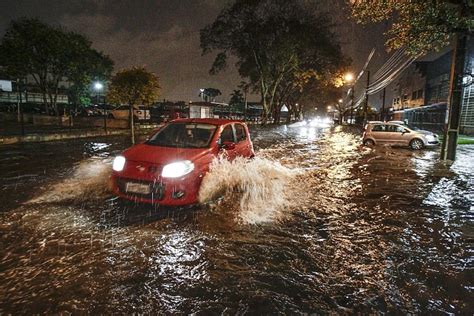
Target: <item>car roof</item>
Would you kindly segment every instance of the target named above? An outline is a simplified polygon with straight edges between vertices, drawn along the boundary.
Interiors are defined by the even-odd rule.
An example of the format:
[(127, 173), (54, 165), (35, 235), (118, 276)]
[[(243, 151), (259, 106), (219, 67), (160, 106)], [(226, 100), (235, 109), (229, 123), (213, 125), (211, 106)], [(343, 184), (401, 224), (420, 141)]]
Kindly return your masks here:
[(227, 119), (213, 118), (180, 118), (178, 119), (172, 120), (171, 123), (179, 122), (188, 123), (205, 123), (217, 125), (224, 125), (230, 123), (240, 123), (244, 124), (244, 122), (240, 120)]

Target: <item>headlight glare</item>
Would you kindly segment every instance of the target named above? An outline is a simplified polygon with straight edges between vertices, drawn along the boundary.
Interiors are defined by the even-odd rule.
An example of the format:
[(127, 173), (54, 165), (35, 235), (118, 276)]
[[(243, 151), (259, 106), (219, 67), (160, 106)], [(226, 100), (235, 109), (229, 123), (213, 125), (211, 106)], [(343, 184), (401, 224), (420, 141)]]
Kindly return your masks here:
[(172, 163), (165, 165), (162, 171), (162, 177), (167, 178), (178, 178), (190, 173), (194, 170), (194, 165), (192, 162), (185, 160), (187, 161), (181, 161)]
[(113, 167), (112, 165), (113, 170), (119, 172), (123, 170), (126, 161), (125, 157), (121, 156), (118, 156), (114, 159), (113, 163)]

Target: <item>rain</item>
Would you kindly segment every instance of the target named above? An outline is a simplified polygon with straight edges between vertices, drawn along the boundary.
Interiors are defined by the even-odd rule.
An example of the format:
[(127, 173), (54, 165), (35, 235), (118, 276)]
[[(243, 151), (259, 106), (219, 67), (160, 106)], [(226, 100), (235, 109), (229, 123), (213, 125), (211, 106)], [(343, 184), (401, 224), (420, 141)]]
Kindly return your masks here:
[(193, 208), (169, 208), (120, 201), (108, 191), (108, 178), (111, 172), (112, 158), (129, 145), (126, 137), (112, 137), (79, 141), (10, 145), (0, 151), (1, 194), (0, 241), (1, 311), (8, 313), (27, 313), (33, 310), (39, 313), (152, 313), (159, 310), (169, 313), (282, 313), (286, 314), (370, 311), (417, 313), (467, 313), (472, 310), (472, 257), (474, 182), (473, 145), (459, 147), (459, 159), (451, 166), (439, 160), (437, 150), (412, 151), (408, 149), (385, 146), (370, 148), (361, 145), (360, 134), (348, 127), (324, 127), (302, 126), (298, 124), (276, 127), (252, 127), (251, 134), (256, 152), (254, 160), (215, 161), (201, 188), (201, 205)]

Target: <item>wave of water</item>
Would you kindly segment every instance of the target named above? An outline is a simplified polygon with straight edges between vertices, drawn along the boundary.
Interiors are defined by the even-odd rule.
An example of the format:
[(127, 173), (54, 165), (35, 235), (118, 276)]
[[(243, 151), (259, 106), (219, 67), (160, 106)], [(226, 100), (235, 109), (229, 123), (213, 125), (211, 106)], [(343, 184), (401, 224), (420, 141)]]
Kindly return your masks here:
[(88, 159), (79, 163), (74, 169), (72, 175), (56, 184), (51, 185), (48, 190), (42, 193), (38, 196), (30, 200), (25, 204), (38, 203), (51, 203), (72, 200), (97, 199), (104, 198), (108, 190), (108, 182), (111, 172), (111, 159)]
[(252, 224), (264, 223), (278, 220), (284, 215), (283, 211), (289, 204), (288, 186), (291, 181), (300, 172), (295, 169), (290, 169), (275, 161), (257, 157), (251, 160), (240, 157), (232, 161), (222, 159), (216, 159), (211, 165), (210, 172), (204, 177), (199, 194), (199, 201), (204, 204), (222, 196), (230, 203), (226, 203), (226, 207), (233, 203), (238, 205), (237, 213), (237, 219), (245, 223)]

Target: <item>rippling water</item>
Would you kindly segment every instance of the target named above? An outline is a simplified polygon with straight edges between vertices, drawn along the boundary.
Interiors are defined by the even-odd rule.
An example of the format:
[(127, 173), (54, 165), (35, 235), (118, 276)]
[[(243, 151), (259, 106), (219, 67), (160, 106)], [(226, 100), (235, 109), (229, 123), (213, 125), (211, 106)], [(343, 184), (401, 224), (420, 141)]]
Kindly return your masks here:
[(349, 130), (288, 127), (257, 129), (252, 132), (258, 158), (255, 162), (216, 166), (222, 170), (242, 171), (231, 177), (210, 176), (206, 192), (211, 198), (214, 193), (222, 197), (199, 209), (185, 210), (162, 209), (119, 202), (105, 191), (112, 156), (128, 145), (120, 138), (1, 147), (0, 159), (0, 313), (57, 313), (61, 312), (116, 313), (248, 313), (285, 314), (337, 312), (472, 313), (474, 217), (474, 146), (460, 146), (457, 163), (450, 167), (438, 161), (438, 151), (412, 151), (400, 148), (367, 148), (360, 146), (360, 138)]

